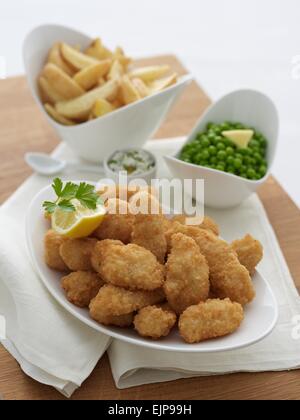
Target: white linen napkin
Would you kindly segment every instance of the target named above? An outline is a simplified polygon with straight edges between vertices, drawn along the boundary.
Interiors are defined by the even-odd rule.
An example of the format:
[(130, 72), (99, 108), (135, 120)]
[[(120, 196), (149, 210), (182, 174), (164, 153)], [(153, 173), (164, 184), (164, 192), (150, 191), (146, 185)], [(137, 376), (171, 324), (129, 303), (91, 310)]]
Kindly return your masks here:
[[(269, 281), (280, 305), (280, 317), (278, 325), (271, 336), (261, 342), (246, 349), (219, 354), (183, 354), (152, 350), (134, 346), (115, 340), (110, 344), (110, 339), (82, 324), (60, 307), (48, 293), (32, 269), (26, 249), (24, 231), (24, 212), (33, 196), (44, 186), (50, 183), (50, 179), (34, 175), (26, 181), (23, 186), (0, 208), (0, 314), (4, 314), (7, 322), (7, 339), (1, 342), (20, 364), (24, 372), (38, 381), (55, 387), (66, 396), (70, 396), (81, 383), (87, 378), (106, 349), (110, 345), (108, 353), (115, 382), (119, 389), (149, 383), (159, 382), (194, 376), (231, 373), (238, 371), (258, 371), (296, 369), (300, 367), (300, 339), (292, 335), (294, 317), (300, 314), (300, 300), (272, 229), (258, 197), (254, 195), (235, 210), (219, 211), (207, 209), (207, 214), (215, 218), (220, 226), (224, 238), (230, 240), (240, 237), (249, 232), (261, 240), (265, 249), (265, 256), (259, 270)], [(169, 174), (161, 156), (175, 151), (181, 146), (183, 138), (149, 142), (147, 147), (159, 157), (159, 177), (165, 177)], [(66, 146), (62, 145), (55, 152), (56, 156), (70, 159), (75, 157)], [(64, 178), (81, 179), (96, 181), (100, 175), (93, 177), (89, 174), (65, 174)]]
[[(0, 314), (6, 319), (6, 339), (1, 340), (3, 345), (19, 363), (24, 372), (41, 383), (53, 386), (68, 398), (91, 373), (98, 361), (105, 352), (110, 343), (110, 337), (95, 331), (82, 323), (71, 315), (52, 298), (34, 271), (27, 250), (25, 238), (25, 217), (27, 208), (31, 200), (40, 189), (49, 184), (51, 180), (41, 176), (35, 175), (27, 180), (0, 209)], [(73, 179), (86, 179), (85, 174), (72, 174)], [(99, 175), (92, 179), (90, 174), (88, 179), (96, 181)], [(55, 154), (60, 154), (59, 147)]]

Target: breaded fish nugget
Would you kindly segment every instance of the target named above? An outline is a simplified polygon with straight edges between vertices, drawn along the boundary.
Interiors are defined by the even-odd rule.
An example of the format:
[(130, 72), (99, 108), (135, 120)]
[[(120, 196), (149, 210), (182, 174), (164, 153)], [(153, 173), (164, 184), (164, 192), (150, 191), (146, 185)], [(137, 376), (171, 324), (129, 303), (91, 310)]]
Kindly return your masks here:
[(97, 239), (89, 238), (83, 238), (81, 239), (69, 239), (63, 242), (60, 247), (60, 255), (64, 262), (71, 271), (94, 271), (91, 263), (91, 255), (94, 248), (97, 242)]
[(104, 285), (100, 290), (97, 296), (90, 302), (90, 313), (92, 318), (96, 320), (99, 319), (103, 319), (107, 316), (116, 316), (129, 314), (143, 308), (143, 307), (163, 302), (165, 298), (163, 290), (159, 289), (150, 292), (142, 291), (132, 291), (111, 285)]
[(187, 225), (187, 221), (190, 220), (190, 222), (193, 222), (190, 226), (201, 228), (207, 230), (209, 230), (217, 236), (219, 236), (220, 233), (219, 228), (215, 221), (211, 218), (207, 216), (204, 217), (202, 222), (200, 223), (197, 222), (198, 217), (189, 217), (185, 215), (177, 215), (172, 218), (173, 223), (174, 222), (178, 222), (184, 225)]
[(62, 278), (62, 287), (66, 293), (67, 298), (70, 302), (79, 307), (88, 307), (91, 301), (98, 293), (100, 289), (104, 283), (101, 279), (98, 274), (92, 272), (82, 271), (78, 271), (70, 274)]
[(212, 292), (220, 298), (228, 298), (243, 305), (247, 304), (253, 300), (255, 296), (255, 290), (248, 271), (239, 261), (236, 254), (228, 243), (214, 235), (210, 231), (197, 228), (190, 226), (184, 226), (175, 221), (171, 230), (166, 233), (168, 243), (170, 243), (170, 238), (174, 232), (180, 232), (193, 238), (199, 247), (201, 252), (205, 257), (208, 263), (209, 269)]
[(162, 215), (138, 214), (135, 218), (132, 234), (132, 238), (131, 242), (135, 244), (143, 247), (147, 249), (153, 253), (157, 258), (160, 263), (164, 264), (167, 250), (167, 243), (165, 235), (164, 222), (164, 218)]
[(104, 257), (105, 253), (109, 253), (112, 246), (123, 246), (125, 245), (121, 242), (122, 241), (106, 239), (108, 240), (97, 241), (97, 242), (92, 252), (91, 257), (91, 263), (94, 270), (99, 273), (100, 271), (101, 264)]
[(153, 339), (158, 339), (164, 337), (168, 335), (175, 324), (177, 319), (176, 314), (170, 310), (165, 310), (161, 307), (155, 306), (147, 306), (139, 311), (134, 320), (134, 326), (136, 330), (141, 336), (145, 337), (149, 337)]
[(210, 300), (187, 308), (180, 317), (179, 322), (179, 330), (180, 334), (187, 343), (195, 343), (228, 335), (236, 331), (240, 326), (244, 318), (244, 314), (242, 306), (237, 303), (233, 303), (228, 299), (222, 300), (216, 299), (214, 300)]
[(254, 239), (251, 235), (247, 234), (245, 237), (239, 240), (235, 240), (231, 245), (233, 250), (237, 253), (238, 258), (241, 264), (246, 267), (251, 276), (254, 272), (256, 267), (263, 257), (263, 249), (262, 245), (258, 240)]
[(166, 266), (166, 280), (164, 285), (164, 289), (168, 302), (174, 311), (178, 314), (182, 313), (186, 308), (190, 306), (206, 300), (208, 298), (210, 286), (209, 281), (209, 270), (207, 262), (205, 258), (201, 253), (199, 247), (192, 238), (180, 233), (171, 236), (171, 249)]
[(107, 326), (115, 326), (123, 328), (130, 327), (133, 323), (134, 317), (134, 313), (126, 314), (117, 316), (109, 315), (104, 315), (103, 313), (99, 312), (95, 312), (95, 316), (94, 320), (95, 320), (100, 323)]
[(60, 247), (67, 239), (53, 231), (54, 230), (49, 230), (46, 234), (44, 238), (44, 255), (46, 264), (52, 269), (62, 272), (66, 272), (69, 271), (67, 266), (63, 260), (60, 255)]
[(100, 253), (102, 257), (101, 261), (94, 263), (94, 267), (100, 266), (99, 273), (105, 282), (121, 287), (128, 288), (132, 290), (138, 289), (143, 290), (153, 290), (162, 286), (164, 281), (164, 267), (160, 264), (152, 253), (144, 248), (134, 244), (120, 246), (116, 245), (110, 246), (109, 252)]
[(108, 239), (119, 240), (126, 244), (130, 242), (134, 220), (134, 215), (130, 214), (129, 209), (128, 202), (117, 199), (109, 199), (106, 204), (107, 212), (102, 223), (96, 230), (92, 235), (96, 237), (100, 240)]

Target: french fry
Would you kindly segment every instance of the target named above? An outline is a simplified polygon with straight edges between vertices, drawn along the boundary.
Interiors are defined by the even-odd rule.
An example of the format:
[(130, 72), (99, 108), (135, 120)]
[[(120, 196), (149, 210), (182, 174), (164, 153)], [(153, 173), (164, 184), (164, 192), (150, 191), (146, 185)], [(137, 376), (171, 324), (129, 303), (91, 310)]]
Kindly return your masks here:
[(99, 60), (103, 60), (109, 58), (113, 59), (113, 53), (103, 45), (101, 39), (97, 37), (92, 43), (85, 51), (85, 55), (86, 54), (91, 57), (95, 58)]
[(122, 77), (124, 73), (124, 69), (119, 60), (114, 60), (107, 77), (109, 81), (114, 79), (118, 80)]
[(40, 76), (38, 81), (41, 94), (43, 102), (47, 102), (53, 105), (57, 102), (64, 100), (65, 98), (57, 92), (55, 90), (45, 77), (41, 76)]
[(45, 105), (44, 103), (44, 107), (48, 114), (57, 122), (64, 125), (69, 126), (74, 125), (75, 123), (59, 114), (52, 105), (46, 103)]
[(93, 64), (95, 64), (100, 61), (92, 57), (90, 57), (62, 42), (61, 47), (61, 53), (64, 59), (73, 66), (76, 70), (81, 70)]
[(108, 60), (102, 60), (101, 62), (94, 64), (91, 65), (78, 72), (74, 77), (74, 79), (84, 90), (88, 90), (97, 85), (98, 80), (102, 77), (105, 76), (110, 69), (111, 64), (111, 60), (107, 59)]
[(118, 91), (119, 85), (117, 81), (113, 80), (108, 82), (104, 85), (96, 88), (73, 100), (68, 101), (58, 102), (55, 107), (56, 111), (60, 114), (67, 118), (74, 119), (87, 119), (97, 99), (106, 99), (110, 100), (116, 93)]
[(141, 97), (142, 98), (149, 96), (151, 92), (147, 85), (140, 79), (139, 78), (135, 78), (131, 80), (132, 83), (137, 90)]
[(72, 76), (75, 74), (76, 70), (69, 65), (69, 64), (65, 62), (61, 55), (60, 49), (61, 47), (61, 43), (55, 43), (51, 49), (48, 55), (47, 62), (50, 63), (54, 64), (70, 76)]
[(113, 106), (115, 110), (122, 107), (123, 105), (124, 107), (124, 103), (122, 99), (118, 97), (115, 100), (111, 101), (111, 103)]
[(161, 91), (171, 86), (177, 82), (178, 78), (178, 77), (177, 73), (172, 74), (172, 75), (162, 79), (156, 80), (151, 83), (148, 85), (150, 90), (154, 93)]
[(107, 81), (103, 78), (105, 77), (101, 77), (98, 79), (97, 86), (103, 86), (106, 82)]
[(55, 64), (49, 63), (44, 67), (42, 74), (48, 81), (56, 92), (66, 99), (72, 99), (77, 97), (83, 94), (84, 90), (69, 76), (65, 73), (58, 67)]
[(132, 59), (131, 58), (126, 56), (123, 49), (120, 47), (116, 47), (115, 51), (114, 52), (114, 58), (118, 60), (123, 67), (126, 72), (127, 70), (127, 69), (129, 65), (132, 61)]
[(63, 42), (56, 42), (49, 51), (47, 63), (37, 81), (39, 86), (41, 99), (48, 113), (53, 119), (62, 124), (71, 125), (99, 117), (124, 106), (140, 100), (169, 87), (177, 81), (177, 74), (170, 75), (170, 67), (166, 65), (159, 65), (130, 69), (129, 66), (132, 61), (118, 45), (113, 52), (104, 46), (100, 38), (96, 38), (82, 53), (80, 45), (70, 44)]
[(95, 103), (93, 107), (92, 114), (97, 118), (107, 114), (115, 110), (115, 108), (111, 103), (104, 99), (98, 99)]
[(124, 76), (121, 81), (121, 88), (122, 98), (124, 102), (126, 105), (137, 101), (142, 98), (141, 97), (138, 91), (132, 83), (128, 76)]
[(145, 83), (148, 83), (160, 78), (170, 71), (170, 67), (167, 65), (163, 65), (159, 66), (152, 66), (133, 69), (129, 74), (130, 79), (131, 78), (138, 78), (142, 79)]

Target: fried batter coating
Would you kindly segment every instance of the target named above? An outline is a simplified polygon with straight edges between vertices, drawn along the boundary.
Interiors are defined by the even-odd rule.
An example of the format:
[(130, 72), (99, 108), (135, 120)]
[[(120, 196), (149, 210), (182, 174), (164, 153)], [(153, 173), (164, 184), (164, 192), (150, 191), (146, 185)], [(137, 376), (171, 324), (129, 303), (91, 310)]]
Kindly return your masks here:
[(184, 226), (175, 221), (171, 230), (165, 233), (169, 244), (172, 236), (177, 231), (193, 238), (199, 247), (201, 252), (205, 257), (208, 263), (209, 269), (212, 292), (219, 298), (230, 298), (233, 302), (237, 302), (244, 305), (252, 301), (255, 297), (255, 290), (248, 271), (239, 261), (236, 254), (228, 243), (214, 235), (210, 231), (197, 228), (190, 226)]
[(52, 230), (49, 230), (46, 234), (44, 240), (44, 255), (46, 264), (52, 269), (62, 272), (66, 272), (69, 271), (67, 266), (63, 260), (60, 255), (60, 247), (66, 240), (66, 239)]
[(150, 292), (146, 291), (132, 291), (111, 285), (104, 285), (100, 290), (97, 296), (90, 302), (90, 313), (92, 318), (96, 320), (103, 319), (108, 316), (116, 316), (130, 314), (146, 306), (152, 305), (163, 302), (165, 298), (164, 292), (161, 288)]
[[(100, 253), (101, 259), (93, 263), (94, 267), (100, 266), (99, 273), (106, 283), (112, 284), (116, 286), (132, 289), (149, 290), (153, 290), (162, 286), (164, 281), (164, 267), (160, 264), (152, 253), (144, 248), (134, 244), (122, 245), (111, 245), (109, 251), (109, 252)], [(93, 256), (93, 261), (96, 259)]]
[(132, 238), (131, 242), (135, 244), (143, 247), (147, 249), (153, 253), (157, 258), (160, 263), (164, 264), (167, 251), (167, 243), (165, 235), (164, 222), (164, 217), (161, 215), (139, 214), (136, 215), (132, 233)]
[(166, 280), (164, 285), (164, 289), (168, 302), (174, 311), (178, 314), (182, 313), (186, 308), (190, 306), (206, 300), (208, 297), (210, 287), (209, 280), (209, 270), (207, 262), (205, 258), (201, 253), (199, 247), (192, 238), (180, 233), (171, 236), (171, 249), (166, 266)]
[(189, 217), (185, 215), (177, 215), (172, 218), (173, 223), (174, 222), (178, 222), (184, 225), (188, 224), (187, 223), (187, 220), (190, 220), (190, 226), (201, 228), (207, 230), (209, 230), (217, 236), (219, 236), (220, 233), (219, 228), (215, 221), (211, 218), (207, 216), (204, 217), (202, 222), (200, 224), (197, 220), (197, 217)]
[(236, 331), (240, 326), (244, 318), (244, 314), (242, 306), (237, 303), (233, 303), (228, 299), (222, 300), (216, 299), (214, 300), (210, 300), (190, 307), (184, 311), (179, 320), (179, 332), (183, 339), (188, 343), (195, 343), (228, 335)]
[(103, 221), (93, 234), (96, 237), (101, 240), (108, 239), (119, 240), (126, 244), (130, 242), (134, 220), (134, 215), (129, 212), (129, 207), (127, 202), (117, 199), (109, 199), (106, 204), (107, 213)]
[(115, 326), (123, 328), (130, 327), (133, 323), (134, 317), (134, 313), (127, 314), (116, 316), (110, 315), (106, 315), (100, 312), (95, 312), (95, 316), (94, 320), (95, 320), (100, 323), (107, 326)]
[(258, 240), (254, 239), (251, 235), (247, 234), (244, 238), (239, 240), (235, 240), (231, 245), (233, 250), (237, 253), (238, 258), (241, 264), (246, 267), (251, 276), (254, 272), (256, 267), (263, 257), (263, 249), (262, 245)]
[(115, 240), (105, 239), (107, 240), (98, 241), (95, 246), (91, 254), (91, 263), (93, 268), (96, 272), (100, 273), (100, 270), (101, 264), (105, 254), (110, 252), (110, 250), (112, 246), (124, 246), (124, 245), (121, 241)]
[(91, 301), (98, 293), (100, 289), (104, 284), (98, 274), (92, 272), (82, 271), (78, 271), (70, 274), (62, 278), (62, 287), (66, 293), (67, 298), (70, 302), (79, 307), (88, 307)]
[(83, 238), (81, 239), (69, 239), (61, 244), (59, 251), (62, 259), (67, 266), (71, 271), (94, 271), (91, 263), (91, 255), (94, 248), (98, 240), (91, 238)]
[(164, 310), (163, 308), (156, 306), (147, 306), (139, 311), (134, 320), (134, 326), (136, 330), (141, 336), (145, 337), (149, 337), (153, 339), (158, 339), (164, 337), (168, 335), (175, 324), (177, 319), (176, 314), (170, 310)]

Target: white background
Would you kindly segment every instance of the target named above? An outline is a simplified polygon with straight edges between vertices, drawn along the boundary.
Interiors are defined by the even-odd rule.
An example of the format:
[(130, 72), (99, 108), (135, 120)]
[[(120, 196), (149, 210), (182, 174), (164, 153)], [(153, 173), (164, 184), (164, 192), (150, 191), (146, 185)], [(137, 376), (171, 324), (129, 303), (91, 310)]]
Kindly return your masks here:
[(300, 0), (105, 0), (0, 0), (0, 55), (6, 59), (8, 76), (19, 74), (23, 72), (21, 49), (23, 38), (31, 28), (42, 23), (60, 23), (80, 29), (94, 36), (99, 34), (110, 47), (120, 44), (125, 47), (127, 53), (133, 56), (144, 56), (156, 54), (175, 53), (180, 57), (190, 71), (213, 99), (233, 89), (247, 87), (259, 89), (268, 94), (274, 99), (280, 112), (281, 124), (280, 144), (273, 172), (295, 201), (300, 205), (300, 172), (299, 168), (300, 154), (299, 122), (300, 114), (300, 66), (293, 69), (292, 58), (300, 55)]

